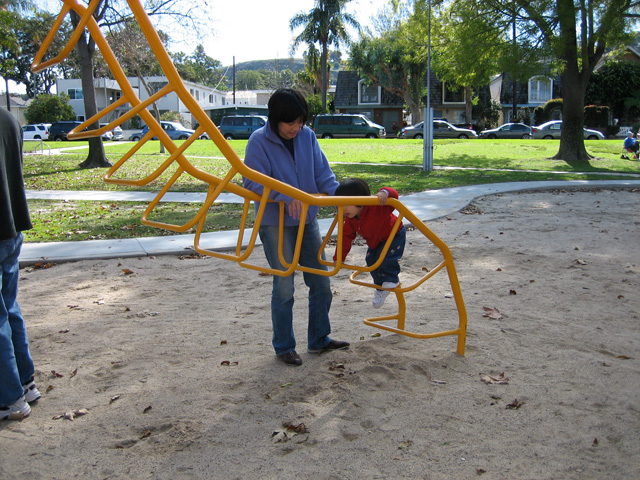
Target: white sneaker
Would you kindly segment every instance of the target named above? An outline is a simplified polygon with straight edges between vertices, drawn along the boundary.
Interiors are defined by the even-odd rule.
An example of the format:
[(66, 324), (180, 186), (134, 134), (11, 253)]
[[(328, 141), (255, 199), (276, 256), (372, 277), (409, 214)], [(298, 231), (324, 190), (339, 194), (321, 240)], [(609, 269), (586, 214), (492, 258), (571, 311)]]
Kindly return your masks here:
[(24, 395), (20, 399), (15, 402), (7, 407), (0, 407), (0, 419), (20, 420), (27, 416), (31, 413), (31, 409), (29, 405), (26, 401)]
[(27, 403), (31, 403), (36, 401), (40, 399), (41, 395), (36, 386), (33, 377), (29, 382), (23, 385), (24, 391), (24, 396)]
[[(372, 303), (374, 308), (379, 309), (384, 303), (386, 298), (390, 292), (389, 290), (382, 290), (376, 289), (374, 293), (374, 298)], [(398, 283), (386, 282), (382, 282), (384, 283), (380, 286), (384, 289), (392, 289), (398, 286)]]

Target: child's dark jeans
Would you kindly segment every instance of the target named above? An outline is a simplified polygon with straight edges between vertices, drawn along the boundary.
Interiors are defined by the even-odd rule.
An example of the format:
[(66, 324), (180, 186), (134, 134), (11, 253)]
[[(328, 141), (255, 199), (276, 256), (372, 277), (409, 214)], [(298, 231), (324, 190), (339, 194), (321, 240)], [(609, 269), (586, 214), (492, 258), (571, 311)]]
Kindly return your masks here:
[[(370, 273), (373, 278), (374, 284), (381, 285), (385, 282), (399, 283), (400, 266), (398, 261), (402, 256), (404, 251), (406, 240), (406, 231), (403, 225), (396, 234), (383, 261), (379, 267)], [(366, 262), (368, 266), (375, 264), (378, 260), (386, 242), (386, 240), (379, 244), (376, 249), (368, 248), (366, 256)]]

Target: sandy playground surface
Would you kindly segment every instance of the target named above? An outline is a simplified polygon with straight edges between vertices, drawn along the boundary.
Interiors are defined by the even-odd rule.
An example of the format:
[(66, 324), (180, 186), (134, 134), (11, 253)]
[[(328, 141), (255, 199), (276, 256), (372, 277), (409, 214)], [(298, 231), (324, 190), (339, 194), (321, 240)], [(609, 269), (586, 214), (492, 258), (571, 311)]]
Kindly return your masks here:
[[(187, 255), (86, 261), (22, 270), (20, 296), (37, 371), (36, 379), (43, 396), (26, 420), (0, 422), (0, 477), (4, 479), (476, 479), (640, 479), (640, 243), (640, 191), (564, 190), (490, 196), (478, 199), (464, 210), (427, 224), (452, 250), (468, 314), (466, 356), (456, 354), (456, 338), (415, 339), (363, 325), (362, 318), (394, 311), (397, 304), (392, 295), (380, 311), (371, 309), (372, 290), (349, 283), (347, 271), (333, 277), (332, 336), (353, 343), (349, 350), (313, 355), (306, 353), (306, 290), (298, 274), (296, 333), (304, 365), (297, 368), (279, 362), (272, 351), (269, 306), (271, 278), (229, 262)], [(424, 333), (457, 327), (457, 318), (446, 273), (441, 272), (407, 297), (407, 329)], [(418, 231), (411, 231), (402, 265), (404, 283), (441, 261), (439, 252)], [(362, 265), (365, 246), (356, 246), (348, 259)], [(256, 263), (263, 262), (261, 251), (255, 252)]]

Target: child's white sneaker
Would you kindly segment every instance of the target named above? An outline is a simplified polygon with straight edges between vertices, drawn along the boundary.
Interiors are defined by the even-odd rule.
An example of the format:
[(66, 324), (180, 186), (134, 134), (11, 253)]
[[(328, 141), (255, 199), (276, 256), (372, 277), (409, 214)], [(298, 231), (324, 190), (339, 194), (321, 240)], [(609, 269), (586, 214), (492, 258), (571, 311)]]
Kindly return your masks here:
[(20, 420), (25, 417), (26, 417), (31, 413), (31, 409), (29, 405), (26, 401), (24, 395), (20, 399), (15, 402), (7, 407), (0, 407), (0, 419), (16, 420)]
[(36, 401), (40, 399), (41, 395), (37, 388), (33, 378), (33, 376), (30, 381), (23, 385), (24, 391), (24, 396), (27, 403), (31, 403)]
[[(386, 298), (390, 292), (389, 290), (382, 290), (376, 289), (374, 293), (374, 298), (372, 303), (374, 308), (380, 308), (384, 303)], [(383, 282), (384, 283), (380, 286), (384, 289), (392, 289), (398, 286), (399, 283)]]

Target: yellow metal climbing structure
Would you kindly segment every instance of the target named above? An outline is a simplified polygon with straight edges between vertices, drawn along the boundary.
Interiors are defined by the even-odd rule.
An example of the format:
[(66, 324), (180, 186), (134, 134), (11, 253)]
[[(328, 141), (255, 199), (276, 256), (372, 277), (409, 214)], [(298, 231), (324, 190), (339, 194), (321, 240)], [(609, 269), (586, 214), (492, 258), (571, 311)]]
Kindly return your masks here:
[[(68, 133), (71, 140), (101, 135), (139, 114), (149, 128), (148, 132), (119, 160), (104, 175), (105, 182), (122, 185), (143, 186), (157, 179), (171, 166), (176, 170), (142, 214), (142, 224), (182, 233), (195, 227), (194, 247), (197, 252), (209, 256), (236, 262), (243, 267), (277, 275), (285, 276), (300, 271), (332, 276), (344, 268), (354, 270), (349, 278), (351, 283), (369, 288), (380, 288), (375, 285), (358, 280), (356, 276), (377, 268), (382, 260), (369, 267), (346, 264), (339, 260), (334, 264), (322, 260), (322, 252), (337, 226), (337, 238), (341, 240), (345, 205), (377, 205), (377, 197), (331, 197), (309, 194), (247, 167), (220, 133), (217, 127), (186, 88), (142, 5), (139, 0), (127, 0), (133, 14), (158, 60), (167, 79), (167, 85), (144, 102), (139, 99), (99, 27), (93, 15), (99, 1), (92, 0), (86, 5), (74, 0), (62, 0), (62, 8), (32, 64), (32, 70), (36, 72), (57, 64), (68, 56), (85, 30), (91, 35), (123, 93), (118, 100)], [(403, 219), (407, 220), (438, 248), (443, 260), (412, 284), (407, 286), (400, 285), (393, 290), (398, 302), (398, 314), (364, 319), (365, 324), (415, 338), (431, 338), (452, 335), (457, 335), (457, 353), (464, 355), (465, 349), (467, 316), (452, 256), (448, 246), (440, 239), (400, 201), (390, 198), (387, 203), (400, 212), (393, 233), (397, 231)], [(310, 205), (322, 207), (337, 207), (337, 214), (318, 254), (320, 261), (329, 267), (327, 271), (304, 267), (298, 264), (304, 227), (302, 220), (292, 263), (281, 261), (288, 270), (282, 271), (247, 263), (256, 245), (259, 226), (271, 191), (277, 191), (304, 203), (300, 219), (306, 219), (306, 212)], [(458, 317), (457, 328), (431, 333), (417, 333), (407, 330), (405, 324), (406, 310), (405, 293), (415, 290), (443, 269), (447, 271)], [(201, 247), (200, 242), (206, 217), (212, 205), (222, 192), (232, 193), (244, 199), (242, 218), (234, 253), (218, 252)], [(181, 225), (168, 224), (148, 218), (160, 201), (184, 174), (194, 177), (208, 186), (207, 196), (202, 206), (191, 220)], [(196, 131), (178, 146), (171, 139), (148, 109), (150, 104), (174, 91), (199, 124)], [(185, 156), (185, 151), (205, 132), (229, 162), (230, 168), (225, 177), (219, 177), (194, 166)], [(135, 155), (143, 145), (155, 136), (168, 150), (169, 156), (151, 172), (139, 178), (120, 178), (116, 175), (126, 162), (135, 162)], [(48, 51), (64, 20), (72, 11), (80, 18), (68, 43), (56, 54)], [(132, 107), (128, 112), (99, 129), (84, 130), (127, 103)], [(238, 174), (264, 186), (262, 196), (246, 189), (231, 180)], [(244, 242), (251, 201), (261, 201), (248, 241)], [(381, 260), (385, 256), (392, 239), (391, 235), (381, 255)], [(284, 218), (284, 203), (280, 203), (280, 216)], [(339, 240), (337, 259), (341, 258), (341, 244)], [(51, 58), (43, 60), (47, 52)]]

